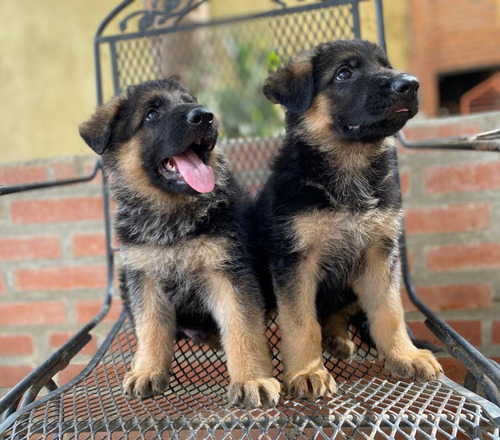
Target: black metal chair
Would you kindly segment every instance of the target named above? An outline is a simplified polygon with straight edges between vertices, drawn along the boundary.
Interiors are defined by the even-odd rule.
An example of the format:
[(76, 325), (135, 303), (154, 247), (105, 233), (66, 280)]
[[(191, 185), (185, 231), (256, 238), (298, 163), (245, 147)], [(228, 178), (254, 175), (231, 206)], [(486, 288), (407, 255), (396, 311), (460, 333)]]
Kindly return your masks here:
[[(108, 285), (102, 311), (63, 347), (24, 379), (0, 400), (0, 411), (3, 415), (0, 431), (0, 438), (160, 438), (170, 436), (174, 438), (472, 438), (497, 439), (500, 435), (500, 367), (482, 355), (434, 314), (418, 297), (409, 276), (404, 234), (400, 241), (404, 280), (412, 301), (425, 316), (427, 325), (439, 338), (448, 352), (462, 361), (468, 370), (466, 388), (443, 376), (434, 382), (418, 383), (390, 378), (377, 358), (376, 349), (364, 343), (353, 327), (352, 335), (357, 347), (356, 356), (348, 363), (325, 356), (325, 363), (339, 384), (338, 395), (316, 401), (285, 399), (278, 407), (269, 409), (242, 409), (229, 406), (224, 400), (228, 379), (223, 354), (185, 339), (177, 342), (171, 386), (165, 394), (144, 400), (125, 397), (120, 384), (137, 345), (130, 321), (124, 311), (94, 357), (81, 374), (62, 387), (57, 387), (53, 379), (91, 338), (89, 333), (106, 315), (112, 299), (114, 266), (109, 196), (106, 181), (103, 177), (104, 212), (107, 241)], [(101, 23), (95, 38), (95, 55), (98, 104), (130, 85), (150, 79), (179, 75), (201, 101), (223, 115), (221, 143), (240, 182), (256, 193), (266, 177), (268, 164), (279, 145), (280, 116), (258, 91), (268, 69), (292, 55), (327, 40), (360, 37), (360, 4), (373, 8), (379, 43), (385, 48), (381, 0), (328, 0), (289, 5), (289, 1), (271, 0), (266, 10), (234, 17), (209, 18), (206, 0), (166, 1), (159, 6), (156, 1), (146, 1), (153, 9), (141, 10), (142, 3), (125, 0)], [(409, 148), (450, 148), (500, 151), (499, 132), (485, 136), (415, 144), (399, 138)], [(1, 195), (22, 191), (81, 182), (92, 179), (101, 167), (99, 162), (87, 178), (0, 188)], [(279, 352), (279, 333), (273, 319), (268, 330), (276, 376), (281, 378), (283, 370)], [(484, 398), (475, 393), (478, 383), (484, 392)], [(44, 386), (48, 394), (35, 400)], [(110, 30), (118, 23), (119, 31)]]

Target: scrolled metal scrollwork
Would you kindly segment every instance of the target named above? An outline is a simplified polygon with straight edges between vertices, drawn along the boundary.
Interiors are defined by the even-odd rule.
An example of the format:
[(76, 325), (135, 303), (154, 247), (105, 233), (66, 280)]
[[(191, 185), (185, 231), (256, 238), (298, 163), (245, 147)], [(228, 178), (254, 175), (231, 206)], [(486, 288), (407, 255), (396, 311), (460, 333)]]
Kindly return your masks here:
[(163, 1), (153, 0), (151, 9), (136, 11), (130, 14), (120, 22), (120, 29), (123, 33), (127, 29), (128, 23), (133, 17), (141, 16), (138, 22), (138, 27), (141, 32), (149, 30), (154, 26), (161, 27), (171, 20), (173, 19), (171, 26), (174, 27), (189, 13), (208, 0), (165, 0)]
[[(272, 2), (277, 4), (280, 5), (281, 8), (286, 9), (288, 6), (285, 0), (271, 0)], [(307, 0), (295, 0), (295, 2), (297, 2), (301, 3)], [(322, 1), (326, 1), (324, 0), (319, 0)]]

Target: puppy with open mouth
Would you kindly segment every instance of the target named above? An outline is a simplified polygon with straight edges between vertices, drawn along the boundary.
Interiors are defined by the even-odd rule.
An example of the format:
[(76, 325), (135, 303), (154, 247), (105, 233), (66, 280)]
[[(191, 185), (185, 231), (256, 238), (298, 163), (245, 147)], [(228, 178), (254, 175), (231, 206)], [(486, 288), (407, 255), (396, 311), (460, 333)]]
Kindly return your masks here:
[(253, 407), (276, 404), (279, 399), (279, 382), (273, 378), (269, 345), (265, 335), (265, 307), (257, 279), (247, 214), (248, 200), (231, 175), (224, 157), (216, 146), (217, 126), (212, 113), (201, 105), (181, 84), (173, 80), (157, 80), (130, 87), (123, 93), (97, 109), (94, 115), (80, 126), (80, 134), (90, 147), (102, 157), (104, 172), (109, 176), (116, 205), (115, 227), (121, 250), (120, 287), (124, 303), (133, 322), (139, 345), (130, 370), (125, 377), (124, 388), (127, 393), (143, 398), (164, 392), (168, 388), (175, 337), (180, 333), (192, 337), (195, 342), (207, 342), (217, 334), (226, 353), (228, 370), (231, 380), (228, 391), (229, 401), (234, 404)]
[(278, 308), (278, 323), (282, 334), (281, 349), (286, 370), (285, 383), (290, 394), (297, 396), (315, 398), (335, 392), (335, 382), (323, 365), (322, 344), (337, 358), (349, 358), (354, 353), (348, 330), (351, 317), (361, 311), (367, 319), (370, 334), (388, 371), (397, 376), (425, 381), (435, 379), (440, 371), (440, 366), (430, 351), (417, 349), (407, 335), (399, 291), (400, 275), (398, 245), (402, 215), (400, 191), (393, 179), (393, 166), (390, 149), (394, 148), (393, 136), (418, 110), (418, 81), (410, 75), (395, 71), (382, 50), (371, 42), (355, 40), (324, 43), (292, 60), (268, 77), (264, 85), (264, 93), (272, 102), (281, 104), (286, 110), (286, 138), (272, 168), (272, 173), (257, 201), (262, 244), (267, 249), (273, 286)]

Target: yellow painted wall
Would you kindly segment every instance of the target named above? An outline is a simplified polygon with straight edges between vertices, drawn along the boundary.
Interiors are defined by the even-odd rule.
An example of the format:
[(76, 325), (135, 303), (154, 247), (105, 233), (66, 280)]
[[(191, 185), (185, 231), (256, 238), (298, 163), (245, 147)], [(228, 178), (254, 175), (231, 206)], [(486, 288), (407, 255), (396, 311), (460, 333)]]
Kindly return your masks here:
[[(407, 0), (383, 0), (384, 24), (388, 56), (394, 68), (401, 70), (407, 70), (409, 65), (409, 46), (410, 42), (409, 38), (408, 17), (408, 12), (409, 8)], [(369, 1), (360, 3), (360, 15), (362, 34), (362, 38), (377, 42), (377, 36), (374, 1)]]
[(5, 0), (0, 2), (0, 134), (0, 162), (19, 161), (36, 158), (77, 154), (85, 154), (91, 152), (78, 135), (78, 125), (93, 112), (96, 101), (93, 56), (93, 35), (103, 17), (117, 4), (117, 0), (91, 0), (79, 1), (57, 0)]
[[(120, 0), (87, 0), (83, 1), (59, 0), (1, 0), (0, 5), (0, 163), (66, 155), (85, 154), (91, 152), (78, 135), (78, 125), (92, 113), (96, 103), (93, 54), (93, 36), (97, 27), (105, 15), (118, 4)], [(407, 0), (384, 0), (389, 55), (394, 67), (402, 69), (407, 68), (408, 40), (406, 28)], [(218, 16), (251, 10), (256, 11), (263, 10), (271, 0), (253, 0), (249, 2), (229, 0), (220, 0), (212, 5), (212, 14)], [(362, 37), (375, 39), (375, 29), (370, 27), (373, 20), (373, 2), (367, 2), (362, 9), (362, 26), (367, 28)]]

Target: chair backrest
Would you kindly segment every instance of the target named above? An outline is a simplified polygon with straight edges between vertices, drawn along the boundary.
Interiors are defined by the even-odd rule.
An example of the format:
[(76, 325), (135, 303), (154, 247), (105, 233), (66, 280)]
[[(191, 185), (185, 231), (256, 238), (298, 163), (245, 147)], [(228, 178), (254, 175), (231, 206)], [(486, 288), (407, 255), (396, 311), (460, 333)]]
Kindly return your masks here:
[[(266, 178), (269, 163), (280, 142), (283, 124), (282, 110), (268, 101), (262, 93), (262, 85), (269, 71), (296, 54), (329, 40), (361, 38), (361, 21), (377, 21), (379, 42), (383, 44), (381, 1), (374, 0), (326, 0), (322, 1), (258, 0), (254, 2), (232, 2), (233, 13), (221, 9), (231, 3), (203, 0), (188, 0), (140, 1), (126, 0), (115, 9), (101, 25), (95, 38), (98, 104), (123, 90), (130, 85), (153, 79), (177, 77), (189, 88), (202, 104), (210, 108), (219, 116), (221, 128), (219, 143), (224, 148), (237, 179), (255, 194)], [(371, 10), (365, 18), (361, 12), (361, 2)]]

